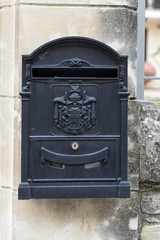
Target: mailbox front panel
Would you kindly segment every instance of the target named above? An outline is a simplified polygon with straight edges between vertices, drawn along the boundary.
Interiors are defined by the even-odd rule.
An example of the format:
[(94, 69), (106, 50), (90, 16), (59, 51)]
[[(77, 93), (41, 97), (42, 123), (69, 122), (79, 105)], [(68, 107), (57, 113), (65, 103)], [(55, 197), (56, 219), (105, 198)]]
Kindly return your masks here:
[(67, 37), (69, 38), (58, 39), (43, 46), (28, 56), (23, 56), (23, 88), (21, 93), (22, 99), (22, 181), (19, 187), (19, 199), (40, 198), (56, 198), (107, 197), (129, 197), (129, 184), (127, 180), (127, 99), (129, 94), (127, 91), (127, 57), (121, 56), (112, 49), (105, 45), (95, 40), (81, 37)]

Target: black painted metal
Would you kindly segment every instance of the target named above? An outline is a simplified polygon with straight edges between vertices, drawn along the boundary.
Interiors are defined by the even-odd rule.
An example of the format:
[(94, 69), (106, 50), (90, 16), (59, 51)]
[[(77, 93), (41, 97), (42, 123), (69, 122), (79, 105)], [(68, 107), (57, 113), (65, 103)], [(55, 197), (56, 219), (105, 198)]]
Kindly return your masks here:
[(127, 104), (129, 93), (127, 90), (127, 56), (121, 56), (108, 46), (98, 41), (92, 39), (81, 37), (67, 37), (52, 41), (42, 46), (36, 50), (30, 55), (23, 55), (23, 88), (20, 94), (22, 97), (22, 178), (19, 187), (19, 199), (42, 198), (96, 198), (115, 197), (127, 198), (130, 194), (130, 188), (127, 178)]

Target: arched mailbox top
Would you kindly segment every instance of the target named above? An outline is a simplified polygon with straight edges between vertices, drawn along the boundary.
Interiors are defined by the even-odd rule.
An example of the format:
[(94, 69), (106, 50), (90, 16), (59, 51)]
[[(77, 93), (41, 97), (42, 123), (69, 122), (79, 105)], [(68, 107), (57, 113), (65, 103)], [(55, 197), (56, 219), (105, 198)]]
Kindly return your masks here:
[[(26, 70), (27, 71), (23, 71), (23, 78), (29, 79), (30, 78), (34, 79), (39, 78), (53, 78), (76, 77), (82, 77), (93, 78), (91, 77), (101, 78), (122, 79), (124, 75), (127, 75), (127, 69), (127, 56), (123, 56), (119, 55), (116, 51), (107, 45), (99, 41), (93, 39), (82, 37), (66, 37), (55, 40), (49, 42), (41, 46), (29, 55), (23, 55), (23, 65)], [(125, 79), (124, 79), (125, 86), (127, 84)]]
[(50, 41), (50, 42), (46, 43), (35, 50), (29, 55), (23, 55), (23, 59), (27, 60), (32, 64), (41, 64), (39, 65), (46, 63), (47, 60), (49, 65), (50, 64), (58, 64), (62, 62), (63, 60), (68, 59), (80, 59), (81, 61), (85, 60), (87, 61), (92, 65), (110, 65), (115, 64), (113, 65), (119, 64), (126, 60), (128, 56), (122, 56), (108, 45), (101, 42), (97, 40), (89, 38), (76, 36), (73, 36), (69, 37), (65, 37)]

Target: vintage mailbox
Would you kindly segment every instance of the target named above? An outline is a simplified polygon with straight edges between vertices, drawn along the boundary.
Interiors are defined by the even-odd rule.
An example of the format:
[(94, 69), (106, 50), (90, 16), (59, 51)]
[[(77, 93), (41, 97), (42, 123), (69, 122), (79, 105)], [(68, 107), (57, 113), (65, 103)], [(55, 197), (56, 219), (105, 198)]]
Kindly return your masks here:
[(19, 199), (42, 198), (105, 198), (109, 197), (116, 198), (127, 198), (130, 194), (130, 188), (127, 178), (127, 102), (129, 94), (127, 87), (127, 56), (121, 56), (110, 47), (98, 41), (92, 39), (81, 37), (67, 37), (52, 41), (42, 46), (36, 50), (30, 55), (23, 55), (23, 80), (21, 96), (22, 96), (22, 178), (19, 187)]

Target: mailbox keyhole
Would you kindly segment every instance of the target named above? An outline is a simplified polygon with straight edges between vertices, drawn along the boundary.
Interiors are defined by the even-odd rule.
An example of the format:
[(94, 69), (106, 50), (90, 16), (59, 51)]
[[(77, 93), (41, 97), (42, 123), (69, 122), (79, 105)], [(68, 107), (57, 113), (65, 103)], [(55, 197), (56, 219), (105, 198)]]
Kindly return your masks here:
[(73, 142), (71, 146), (73, 150), (78, 150), (79, 146), (80, 145), (76, 142)]

